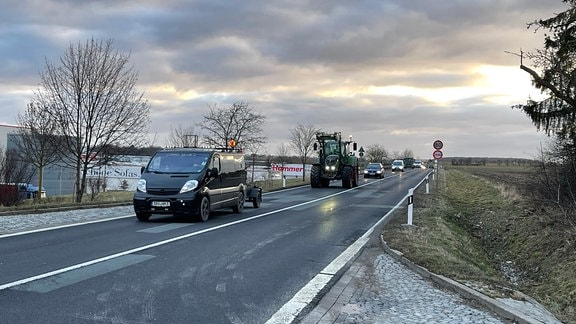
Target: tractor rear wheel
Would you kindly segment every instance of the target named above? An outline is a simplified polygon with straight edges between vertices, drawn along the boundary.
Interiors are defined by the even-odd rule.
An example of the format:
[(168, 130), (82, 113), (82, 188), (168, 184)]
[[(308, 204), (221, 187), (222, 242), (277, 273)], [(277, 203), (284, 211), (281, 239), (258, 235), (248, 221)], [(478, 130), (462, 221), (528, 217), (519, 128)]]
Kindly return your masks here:
[(352, 187), (357, 187), (359, 183), (359, 169), (358, 167), (354, 167), (353, 170), (353, 176), (352, 183)]

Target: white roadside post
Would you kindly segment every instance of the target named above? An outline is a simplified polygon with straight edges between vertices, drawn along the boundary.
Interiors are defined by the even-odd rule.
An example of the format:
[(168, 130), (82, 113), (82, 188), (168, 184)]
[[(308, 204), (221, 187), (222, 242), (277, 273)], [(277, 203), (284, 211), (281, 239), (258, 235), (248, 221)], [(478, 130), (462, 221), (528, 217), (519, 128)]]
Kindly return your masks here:
[(414, 190), (412, 187), (410, 190), (409, 188), (408, 199), (408, 218), (407, 225), (412, 225), (413, 219), (413, 194)]
[(426, 194), (429, 194), (429, 175), (427, 175), (425, 179), (426, 185)]
[(286, 176), (283, 176), (282, 183), (282, 187), (285, 188), (286, 188)]

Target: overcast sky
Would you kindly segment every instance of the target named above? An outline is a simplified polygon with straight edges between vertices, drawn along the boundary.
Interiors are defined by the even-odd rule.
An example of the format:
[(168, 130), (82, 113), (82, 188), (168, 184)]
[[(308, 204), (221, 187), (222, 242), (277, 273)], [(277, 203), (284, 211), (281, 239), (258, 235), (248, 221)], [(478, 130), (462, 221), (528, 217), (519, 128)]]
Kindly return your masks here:
[(150, 138), (159, 146), (164, 146), (171, 127), (193, 127), (212, 106), (226, 107), (237, 101), (247, 102), (257, 112), (267, 116), (264, 128), (269, 143), (263, 151), (275, 155), (281, 143), (289, 143), (290, 130), (299, 124), (316, 126), (322, 130), (350, 135), (363, 147), (379, 144), (392, 153), (410, 150), (420, 159), (432, 158), (434, 140), (442, 140), (444, 156), (516, 157), (533, 158), (546, 140), (523, 112), (511, 106), (539, 96), (527, 74), (519, 69), (519, 58), (506, 52), (532, 51), (543, 46), (543, 33), (527, 29), (527, 23), (537, 19), (551, 17), (567, 8), (561, 0), (291, 0), (233, 1), (211, 0), (104, 0), (100, 1), (2, 0), (0, 14), (0, 124), (15, 125), (17, 113), (23, 111), (38, 83), (46, 61), (57, 62), (71, 43), (84, 42), (91, 38), (113, 40), (115, 47), (131, 53), (131, 61), (139, 75), (138, 87), (151, 104)]

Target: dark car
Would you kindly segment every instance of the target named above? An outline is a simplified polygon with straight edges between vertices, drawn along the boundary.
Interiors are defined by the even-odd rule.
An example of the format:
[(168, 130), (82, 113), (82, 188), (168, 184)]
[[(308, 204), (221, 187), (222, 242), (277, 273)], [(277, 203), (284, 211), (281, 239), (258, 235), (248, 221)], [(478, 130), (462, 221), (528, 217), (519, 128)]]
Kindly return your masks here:
[(374, 177), (377, 178), (383, 178), (384, 176), (384, 166), (380, 163), (370, 163), (365, 167), (364, 172), (364, 178)]

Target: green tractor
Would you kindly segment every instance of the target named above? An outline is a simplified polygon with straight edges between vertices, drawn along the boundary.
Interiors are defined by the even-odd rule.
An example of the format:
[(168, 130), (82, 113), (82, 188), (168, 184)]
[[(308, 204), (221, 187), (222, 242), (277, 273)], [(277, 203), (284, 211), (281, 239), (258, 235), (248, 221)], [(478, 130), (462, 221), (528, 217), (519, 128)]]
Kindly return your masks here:
[(314, 150), (318, 152), (319, 156), (318, 163), (313, 164), (311, 168), (311, 187), (314, 188), (328, 187), (331, 180), (342, 180), (342, 187), (347, 189), (358, 186), (359, 180), (359, 166), (358, 159), (353, 151), (357, 151), (357, 143), (351, 141), (342, 141), (341, 132), (332, 133), (318, 132), (316, 135), (316, 141), (314, 144)]

